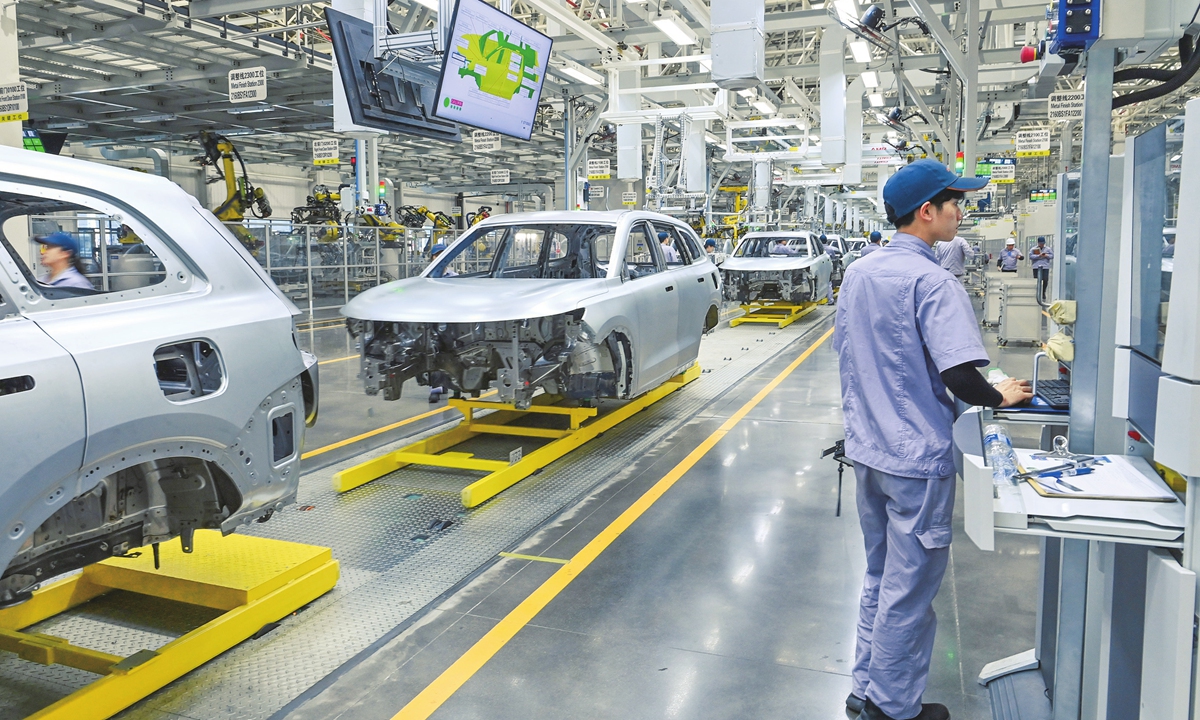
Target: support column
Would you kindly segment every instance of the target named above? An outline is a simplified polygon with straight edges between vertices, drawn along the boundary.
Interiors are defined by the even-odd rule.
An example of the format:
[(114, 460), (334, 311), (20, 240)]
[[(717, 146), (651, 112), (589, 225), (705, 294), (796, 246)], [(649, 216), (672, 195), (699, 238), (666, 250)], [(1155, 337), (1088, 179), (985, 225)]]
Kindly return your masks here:
[(772, 173), (772, 163), (768, 160), (753, 162), (753, 194), (752, 198), (753, 206), (756, 210), (767, 210), (769, 205), (771, 189)]
[(853, 80), (845, 90), (846, 99), (844, 128), (845, 140), (845, 164), (843, 168), (843, 182), (848, 185), (856, 185), (862, 182), (862, 158), (863, 150), (862, 131), (863, 121), (862, 102), (865, 91), (865, 85), (860, 75)]
[[(16, 2), (0, 3), (0, 85), (14, 84), (20, 81), (18, 54), (18, 41), (16, 17)], [(22, 122), (17, 122), (0, 123), (0, 145), (15, 147), (22, 147)]]
[(565, 89), (563, 93), (564, 107), (564, 210), (570, 211), (576, 209), (577, 199), (577, 175), (573, 170), (570, 161), (574, 146), (574, 137), (575, 115), (573, 101)]
[(367, 199), (365, 204), (372, 207), (378, 203), (380, 199), (378, 192), (380, 178), (379, 165), (379, 142), (378, 138), (373, 138), (367, 141), (368, 150), (367, 185)]
[[(642, 128), (640, 123), (617, 125), (617, 179), (637, 181), (643, 179)], [(639, 95), (631, 94), (617, 94), (617, 90), (621, 88), (628, 89), (638, 87), (640, 83), (637, 69), (610, 72), (610, 108), (617, 112), (630, 112), (640, 109)]]
[(979, 0), (965, 0), (966, 15), (965, 24), (967, 45), (965, 73), (963, 79), (964, 103), (963, 128), (963, 143), (965, 160), (964, 177), (974, 177), (977, 159), (977, 130), (979, 115), (978, 92), (978, 75), (980, 59), (978, 30), (980, 26), (979, 19)]
[(686, 188), (687, 192), (708, 192), (708, 174), (705, 133), (709, 122), (692, 121), (688, 126), (688, 132), (684, 140), (684, 151), (686, 155), (686, 177), (681, 179)]
[(846, 106), (846, 79), (844, 67), (845, 42), (848, 32), (839, 26), (831, 26), (824, 29), (820, 45), (820, 93), (822, 150), (821, 159), (825, 165), (838, 165), (844, 163), (846, 158), (846, 135), (845, 128)]

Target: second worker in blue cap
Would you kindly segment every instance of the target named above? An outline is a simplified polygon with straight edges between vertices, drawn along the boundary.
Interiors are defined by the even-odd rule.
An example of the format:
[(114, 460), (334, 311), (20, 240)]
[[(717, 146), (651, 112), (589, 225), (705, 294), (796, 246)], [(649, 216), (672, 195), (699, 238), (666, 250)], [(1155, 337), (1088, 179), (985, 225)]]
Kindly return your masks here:
[(846, 271), (837, 308), (835, 344), (839, 357), (847, 457), (854, 461), (857, 484), (857, 505), (866, 551), (867, 569), (861, 596), (852, 686), (846, 705), (864, 720), (948, 720), (946, 706), (922, 703), (934, 643), (936, 620), (932, 605), (947, 567), (955, 492), (952, 429), (955, 413), (947, 388), (967, 404), (1006, 408), (1032, 397), (1026, 382), (1010, 379), (993, 388), (976, 369), (989, 363), (971, 301), (959, 281), (937, 263), (932, 246), (953, 239), (963, 216), (959, 206), (966, 192), (982, 189), (988, 179), (961, 178), (934, 160), (920, 160), (900, 169), (885, 185), (883, 196), (888, 219), (898, 230), (887, 246), (864, 256)]

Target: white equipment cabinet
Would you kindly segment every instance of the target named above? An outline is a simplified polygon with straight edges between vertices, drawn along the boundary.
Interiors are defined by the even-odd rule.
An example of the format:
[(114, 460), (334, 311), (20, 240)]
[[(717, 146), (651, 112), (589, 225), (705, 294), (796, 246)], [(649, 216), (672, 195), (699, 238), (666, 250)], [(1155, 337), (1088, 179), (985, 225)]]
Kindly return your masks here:
[(1002, 282), (1000, 290), (1000, 311), (998, 339), (1002, 346), (1012, 342), (1038, 342), (1041, 338), (1041, 307), (1037, 300), (1037, 279), (1014, 278), (1011, 273)]

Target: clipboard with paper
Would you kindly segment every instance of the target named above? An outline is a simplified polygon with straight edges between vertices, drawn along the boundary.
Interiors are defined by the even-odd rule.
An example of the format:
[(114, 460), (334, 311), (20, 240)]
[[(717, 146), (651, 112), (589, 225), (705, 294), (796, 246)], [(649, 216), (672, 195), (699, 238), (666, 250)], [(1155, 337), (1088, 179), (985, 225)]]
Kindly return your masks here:
[(1046, 498), (1067, 498), (1081, 500), (1095, 500), (1161, 502), (1168, 503), (1177, 501), (1177, 496), (1163, 482), (1156, 482), (1124, 456), (1100, 456), (1095, 464), (1074, 473), (1051, 472), (1044, 476), (1038, 471), (1051, 469), (1061, 466), (1055, 459), (1034, 459), (1035, 452), (1017, 450), (1021, 471), (1032, 476), (1024, 478), (1031, 488), (1040, 496)]

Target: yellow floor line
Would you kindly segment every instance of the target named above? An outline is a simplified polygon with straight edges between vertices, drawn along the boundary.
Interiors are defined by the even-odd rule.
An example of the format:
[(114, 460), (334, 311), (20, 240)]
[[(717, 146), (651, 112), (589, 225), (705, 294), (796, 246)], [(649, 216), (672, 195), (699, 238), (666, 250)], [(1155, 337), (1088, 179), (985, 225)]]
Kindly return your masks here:
[(752, 410), (773, 391), (803, 362), (834, 333), (831, 328), (824, 334), (652, 487), (503, 619), (392, 718), (392, 720), (424, 720), (430, 716), (481, 668), (615, 540), (627, 529)]
[(357, 355), (353, 355), (340, 358), (319, 361), (317, 365), (324, 365), (341, 362), (353, 359), (359, 358), (361, 356), (356, 354)]
[[(452, 410), (452, 407), (444, 407), (429, 411), (380, 428), (303, 453), (302, 460), (310, 458), (378, 435), (403, 426)], [(493, 395), (497, 391), (493, 390), (482, 394), (481, 398)]]
[(569, 561), (565, 559), (553, 558), (504, 552), (500, 552), (499, 556), (512, 559), (553, 563), (563, 565), (567, 564)]

